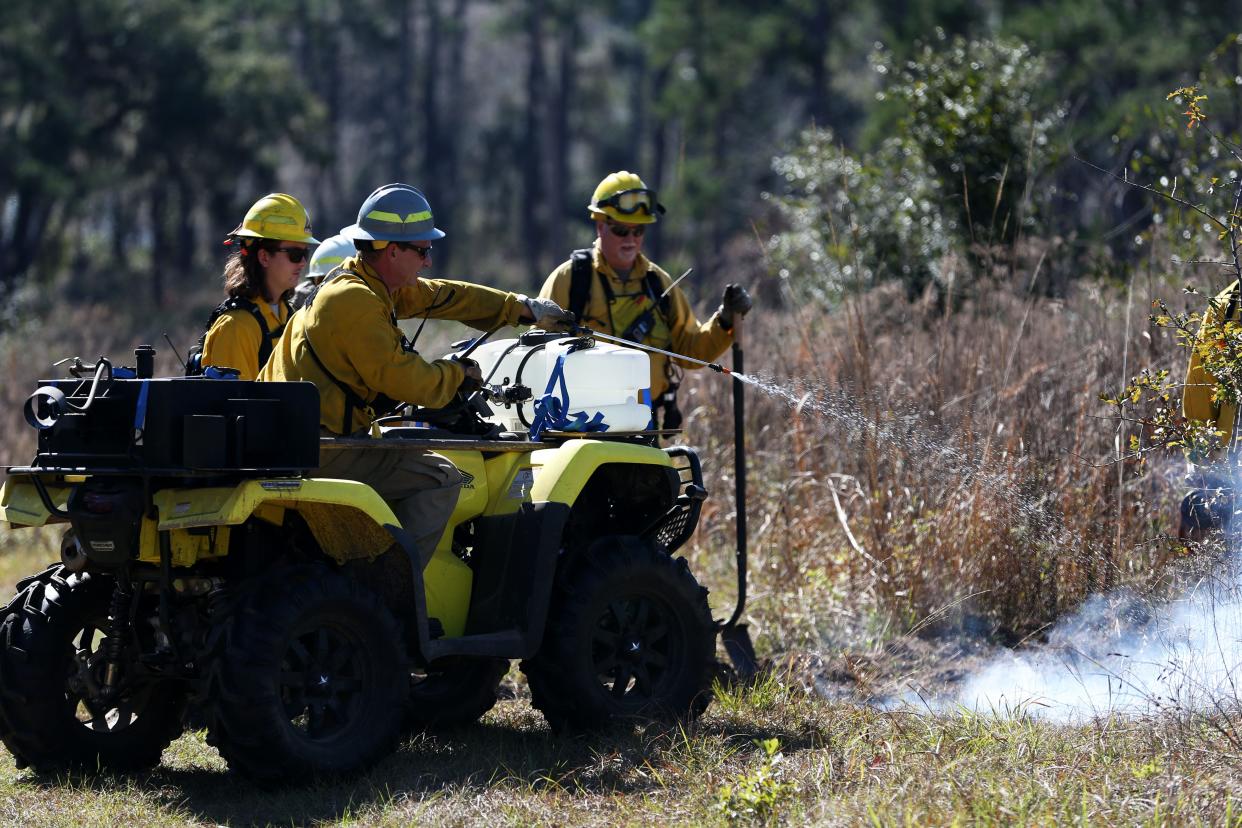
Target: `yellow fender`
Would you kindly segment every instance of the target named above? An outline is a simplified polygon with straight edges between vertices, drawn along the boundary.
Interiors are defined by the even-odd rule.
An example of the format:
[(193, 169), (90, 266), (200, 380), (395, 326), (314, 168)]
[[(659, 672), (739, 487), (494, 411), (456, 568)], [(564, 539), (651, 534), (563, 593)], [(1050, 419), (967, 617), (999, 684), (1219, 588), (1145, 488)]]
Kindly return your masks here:
[(373, 559), (394, 543), (384, 525), (400, 525), (389, 507), (370, 486), (353, 481), (312, 478), (299, 479), (247, 480), (236, 486), (195, 489), (167, 489), (156, 493), (153, 499), (159, 515), (159, 522), (144, 520), (139, 559), (158, 561), (159, 557), (156, 531), (171, 531), (174, 539), (174, 563), (187, 566), (200, 556), (217, 556), (227, 553), (227, 543), (197, 540), (195, 552), (178, 554), (177, 539), (192, 538), (211, 539), (211, 533), (200, 531), (205, 528), (237, 526), (254, 516), (277, 525), (283, 523), (285, 509), (293, 509), (303, 516), (315, 538), (326, 554), (339, 562), (362, 558)]
[[(34, 485), (25, 477), (9, 477), (0, 488), (0, 520), (8, 523), (10, 528), (39, 527), (51, 523), (66, 523), (65, 519), (51, 514), (45, 507)], [(54, 505), (63, 510), (72, 490), (72, 486), (54, 485), (45, 485), (48, 494)], [(74, 476), (66, 479), (72, 482), (80, 482), (86, 478)]]
[(636, 464), (670, 467), (672, 463), (668, 455), (660, 449), (635, 444), (582, 439), (568, 441), (556, 448), (536, 450), (532, 455), (533, 483), (530, 493), (530, 501), (551, 501), (572, 505), (590, 478), (600, 466), (610, 463)]

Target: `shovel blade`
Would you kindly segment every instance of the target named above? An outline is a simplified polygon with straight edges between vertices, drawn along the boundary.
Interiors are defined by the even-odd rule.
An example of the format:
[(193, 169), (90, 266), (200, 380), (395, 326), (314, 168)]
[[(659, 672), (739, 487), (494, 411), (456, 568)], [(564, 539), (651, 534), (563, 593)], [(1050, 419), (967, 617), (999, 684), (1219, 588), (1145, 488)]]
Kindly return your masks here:
[(721, 638), (728, 656), (739, 679), (746, 682), (751, 679), (757, 674), (759, 667), (756, 654), (746, 624), (734, 624), (721, 628)]

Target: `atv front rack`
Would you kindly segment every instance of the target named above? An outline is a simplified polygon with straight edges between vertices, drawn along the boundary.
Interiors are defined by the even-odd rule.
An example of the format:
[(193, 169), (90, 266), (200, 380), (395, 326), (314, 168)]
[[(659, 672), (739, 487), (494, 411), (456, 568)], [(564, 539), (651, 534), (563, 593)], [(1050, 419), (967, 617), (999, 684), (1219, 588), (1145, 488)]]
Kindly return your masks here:
[(689, 447), (677, 446), (664, 449), (671, 458), (685, 460), (682, 464), (673, 464), (679, 476), (679, 493), (672, 507), (643, 532), (642, 536), (667, 549), (671, 554), (687, 542), (695, 530), (707, 491), (703, 485), (701, 465), (696, 452)]

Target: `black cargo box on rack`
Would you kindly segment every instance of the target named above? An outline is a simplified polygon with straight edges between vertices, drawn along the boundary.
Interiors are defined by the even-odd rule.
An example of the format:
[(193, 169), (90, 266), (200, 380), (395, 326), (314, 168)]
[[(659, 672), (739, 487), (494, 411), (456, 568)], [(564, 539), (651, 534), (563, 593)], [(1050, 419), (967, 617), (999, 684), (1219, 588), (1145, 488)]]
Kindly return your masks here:
[(84, 411), (93, 384), (89, 378), (40, 381), (40, 388), (58, 389), (67, 399), (59, 405), (41, 393), (33, 405), (35, 415), (53, 423), (39, 432), (36, 467), (88, 471), (127, 470), (149, 474), (175, 474), (181, 471), (250, 471), (295, 474), (314, 469), (319, 465), (319, 394), (311, 382), (269, 383), (198, 378), (102, 379), (89, 405)]

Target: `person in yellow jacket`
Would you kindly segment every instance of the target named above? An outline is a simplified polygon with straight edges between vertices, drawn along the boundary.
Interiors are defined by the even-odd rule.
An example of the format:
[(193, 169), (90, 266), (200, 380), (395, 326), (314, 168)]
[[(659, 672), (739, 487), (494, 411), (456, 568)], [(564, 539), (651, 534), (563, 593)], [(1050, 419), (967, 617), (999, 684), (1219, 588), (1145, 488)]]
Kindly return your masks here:
[(310, 252), (307, 246), (320, 243), (313, 237), (308, 212), (295, 197), (281, 193), (272, 193), (256, 201), (225, 243), (235, 248), (225, 264), (224, 273), (226, 300), (214, 310), (200, 345), (192, 351), (188, 373), (200, 373), (204, 366), (235, 368), (242, 380), (255, 380), (285, 327), (292, 310), (289, 302)]
[[(731, 284), (726, 287), (720, 309), (705, 322), (699, 322), (680, 287), (671, 287), (670, 275), (649, 260), (642, 252), (645, 233), (666, 210), (637, 174), (623, 170), (606, 176), (595, 189), (587, 211), (595, 222), (596, 239), (592, 248), (576, 252), (548, 276), (539, 295), (571, 311), (581, 324), (608, 334), (710, 362), (718, 357), (731, 345), (733, 317), (746, 315), (753, 303), (743, 286)], [(661, 354), (651, 354), (651, 400), (654, 415), (661, 413), (659, 428), (680, 429), (682, 418), (675, 402), (681, 368), (701, 367), (690, 363), (673, 363)]]
[[(431, 242), (446, 236), (435, 224), (430, 206), (420, 190), (405, 184), (390, 184), (376, 190), (364, 201), (355, 224), (340, 231), (357, 245), (357, 255), (344, 261), (334, 278), (323, 283), (292, 318), (260, 377), (262, 381), (311, 381), (320, 389), (321, 427), (326, 435), (366, 435), (376, 414), (396, 402), (434, 408), (446, 405), (460, 389), (476, 385), (482, 378), (476, 363), (451, 359), (424, 360), (412, 347), (397, 324), (397, 319), (416, 317), (457, 320), (481, 330), (504, 324), (532, 324), (550, 330), (569, 325), (571, 317), (552, 302), (458, 281), (423, 279), (419, 274), (431, 265)], [(316, 476), (360, 481), (370, 484), (392, 507), (403, 528), (414, 537), (423, 565), (429, 560), (457, 498), (461, 477), (450, 461), (434, 453), (359, 451), (342, 450), (328, 453)]]
[[(1221, 462), (1212, 462), (1212, 458), (1191, 457), (1192, 464), (1186, 479), (1187, 484), (1193, 487), (1182, 501), (1179, 538), (1185, 540), (1200, 540), (1211, 529), (1228, 529), (1233, 510), (1233, 486), (1230, 467), (1221, 468)], [(1205, 369), (1198, 351), (1192, 349), (1183, 390), (1182, 413), (1188, 419), (1202, 421), (1225, 435), (1226, 463), (1236, 438), (1234, 432), (1237, 409), (1233, 404), (1215, 401), (1216, 379)], [(1242, 321), (1239, 282), (1235, 281), (1210, 301), (1199, 334), (1201, 342), (1208, 328), (1214, 328), (1228, 321)]]

